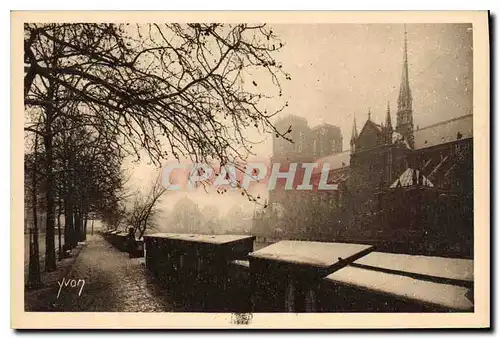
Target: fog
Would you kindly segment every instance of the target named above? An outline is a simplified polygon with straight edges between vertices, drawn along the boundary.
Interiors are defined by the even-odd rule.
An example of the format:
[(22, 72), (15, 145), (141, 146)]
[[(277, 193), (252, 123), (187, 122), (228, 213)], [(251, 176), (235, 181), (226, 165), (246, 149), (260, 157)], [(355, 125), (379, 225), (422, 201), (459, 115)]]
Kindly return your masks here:
[[(401, 70), (404, 28), (401, 24), (316, 24), (312, 25), (272, 25), (275, 32), (285, 43), (285, 47), (276, 56), (293, 79), (283, 84), (284, 99), (289, 101), (288, 107), (280, 116), (294, 114), (306, 118), (311, 127), (325, 122), (339, 126), (343, 132), (344, 150), (348, 149), (353, 117), (357, 117), (358, 131), (367, 119), (367, 111), (371, 109), (372, 121), (383, 122), (388, 101), (391, 106), (394, 124)], [(413, 101), (415, 127), (423, 127), (437, 122), (472, 113), (472, 30), (469, 24), (407, 24), (409, 72)], [(226, 219), (237, 214), (238, 208), (245, 211), (244, 217), (251, 217), (255, 208), (262, 208), (251, 203), (237, 191), (218, 194), (213, 190), (207, 193), (203, 188), (192, 191), (168, 191), (161, 201), (162, 216), (159, 224), (164, 225), (177, 222), (175, 218), (182, 218), (179, 209), (198, 211), (202, 225), (218, 214), (217, 220)], [(136, 165), (128, 158), (123, 166), (132, 173), (129, 186), (142, 189), (157, 175), (157, 169), (144, 161)], [(249, 137), (266, 141), (253, 147), (257, 159), (268, 159), (272, 154), (272, 138), (268, 135), (256, 135), (254, 131), (249, 131)], [(263, 202), (268, 197), (267, 186), (255, 185), (253, 193), (260, 195)], [(228, 224), (221, 221), (218, 226), (223, 233), (228, 230)], [(197, 208), (186, 208), (188, 200)]]

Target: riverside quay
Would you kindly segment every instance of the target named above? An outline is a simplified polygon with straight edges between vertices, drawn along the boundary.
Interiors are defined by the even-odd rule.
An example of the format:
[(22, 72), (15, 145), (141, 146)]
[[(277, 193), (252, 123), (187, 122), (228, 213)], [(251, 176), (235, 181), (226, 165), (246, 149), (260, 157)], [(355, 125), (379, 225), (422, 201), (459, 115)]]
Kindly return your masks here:
[[(363, 244), (284, 240), (254, 251), (255, 237), (246, 235), (215, 235), (159, 233), (144, 236), (140, 250), (145, 259), (145, 264), (157, 283), (176, 296), (178, 302), (183, 303), (189, 312), (418, 312), (470, 312), (474, 311), (473, 290), (473, 260), (378, 252), (374, 246)], [(111, 232), (104, 232), (109, 242), (120, 249), (126, 248), (118, 239), (126, 239)]]

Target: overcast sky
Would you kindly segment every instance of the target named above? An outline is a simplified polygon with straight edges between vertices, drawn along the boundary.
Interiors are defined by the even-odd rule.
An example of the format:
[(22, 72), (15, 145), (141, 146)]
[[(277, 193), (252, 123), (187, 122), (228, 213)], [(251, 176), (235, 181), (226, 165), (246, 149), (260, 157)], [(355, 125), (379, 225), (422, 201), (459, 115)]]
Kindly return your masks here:
[[(279, 58), (292, 75), (293, 81), (285, 83), (284, 91), (288, 94), (290, 103), (288, 112), (306, 117), (312, 126), (325, 122), (340, 126), (344, 136), (344, 148), (348, 149), (353, 113), (357, 115), (358, 127), (366, 121), (369, 107), (375, 121), (380, 122), (384, 120), (388, 99), (395, 119), (402, 63), (404, 32), (404, 25), (372, 24), (368, 25), (325, 24), (321, 25), (275, 25), (275, 31), (287, 43)], [(415, 126), (422, 126), (469, 113), (472, 107), (472, 32), (466, 24), (420, 24), (407, 26), (409, 71), (410, 85), (412, 90)]]
[[(285, 42), (285, 47), (275, 57), (283, 63), (284, 69), (291, 74), (292, 80), (283, 83), (283, 95), (289, 103), (288, 109), (281, 115), (292, 114), (306, 117), (311, 127), (325, 122), (341, 127), (344, 139), (344, 149), (348, 150), (353, 118), (355, 113), (359, 131), (367, 118), (367, 112), (371, 107), (372, 119), (378, 123), (384, 120), (388, 100), (391, 106), (393, 125), (396, 119), (397, 99), (401, 74), (404, 34), (404, 26), (400, 24), (315, 24), (311, 25), (272, 25), (274, 32)], [(414, 127), (420, 127), (467, 114), (472, 113), (472, 30), (468, 24), (407, 24), (409, 77), (413, 97)], [(216, 204), (223, 210), (228, 210), (233, 204), (245, 201), (241, 196), (223, 196), (196, 192), (187, 195), (201, 205)], [(142, 185), (152, 179), (152, 170), (144, 165), (133, 167), (133, 182)], [(272, 144), (270, 139), (254, 149), (260, 158), (271, 156)], [(172, 204), (186, 193), (176, 193), (169, 196), (167, 204)]]

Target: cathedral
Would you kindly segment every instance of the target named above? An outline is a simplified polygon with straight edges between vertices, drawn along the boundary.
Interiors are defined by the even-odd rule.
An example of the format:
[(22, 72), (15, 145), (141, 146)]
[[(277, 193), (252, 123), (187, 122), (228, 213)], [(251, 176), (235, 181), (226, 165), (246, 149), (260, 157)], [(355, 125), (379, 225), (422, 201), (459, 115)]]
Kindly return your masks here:
[(407, 40), (405, 31), (401, 81), (399, 87), (395, 125), (392, 120), (390, 102), (383, 123), (374, 122), (368, 109), (367, 119), (359, 132), (354, 118), (348, 151), (342, 151), (342, 134), (339, 127), (326, 124), (309, 129), (306, 119), (294, 116), (287, 117), (278, 122), (277, 128), (287, 128), (292, 125), (292, 143), (276, 138), (274, 142), (272, 162), (288, 163), (295, 162), (317, 162), (318, 171), (313, 172), (312, 182), (317, 183), (321, 165), (327, 163), (330, 167), (328, 183), (338, 184), (338, 189), (333, 191), (286, 191), (277, 187), (269, 196), (269, 209), (255, 216), (254, 233), (258, 236), (276, 239), (294, 239), (353, 242), (374, 244), (388, 251), (469, 257), (473, 254), (473, 155), (472, 114), (468, 112), (456, 118), (424, 127), (415, 128), (414, 123), (408, 64)]

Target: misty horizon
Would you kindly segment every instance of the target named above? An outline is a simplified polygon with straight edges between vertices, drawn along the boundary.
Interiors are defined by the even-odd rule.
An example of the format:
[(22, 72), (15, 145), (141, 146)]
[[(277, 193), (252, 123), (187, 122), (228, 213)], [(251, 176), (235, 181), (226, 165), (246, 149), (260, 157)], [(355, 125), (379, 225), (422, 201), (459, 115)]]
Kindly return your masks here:
[[(383, 123), (389, 103), (393, 124), (396, 120), (397, 100), (402, 70), (404, 31), (406, 25), (408, 41), (409, 78), (413, 99), (414, 125), (416, 129), (472, 113), (472, 32), (470, 24), (281, 24), (269, 25), (284, 43), (283, 49), (277, 53), (276, 58), (291, 75), (292, 80), (283, 84), (283, 97), (275, 100), (285, 100), (289, 105), (275, 119), (282, 119), (292, 114), (304, 118), (311, 129), (324, 123), (340, 127), (343, 138), (342, 151), (348, 152), (353, 120), (356, 116), (358, 129), (362, 128), (370, 112), (372, 120), (377, 123)], [(135, 158), (129, 157), (123, 166), (131, 173), (131, 188), (140, 190), (157, 176), (156, 168), (146, 161), (134, 162)], [(198, 203), (201, 207), (208, 206), (215, 201), (227, 211), (233, 206), (243, 204), (247, 199), (236, 192), (223, 195), (207, 193), (203, 190), (188, 193), (189, 198)], [(272, 134), (260, 135), (253, 130), (247, 132), (249, 138), (261, 142), (253, 146), (254, 155), (249, 159), (269, 159), (272, 154)], [(182, 192), (170, 192), (162, 204), (173, 206), (186, 193)], [(256, 192), (265, 200), (268, 195), (267, 188), (260, 185)]]

